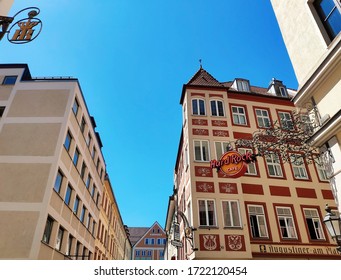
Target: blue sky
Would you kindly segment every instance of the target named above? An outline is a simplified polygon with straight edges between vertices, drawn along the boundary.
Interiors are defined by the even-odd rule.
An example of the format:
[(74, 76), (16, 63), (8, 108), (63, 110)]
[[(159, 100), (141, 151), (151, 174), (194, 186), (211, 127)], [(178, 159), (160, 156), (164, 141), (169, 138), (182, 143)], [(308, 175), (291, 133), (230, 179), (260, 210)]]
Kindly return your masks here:
[(70, 76), (78, 78), (90, 112), (96, 118), (97, 130), (101, 135), (107, 168), (124, 223), (130, 226), (151, 226), (156, 220), (164, 227), (168, 201), (173, 189), (173, 174), (181, 129), (181, 107), (179, 103), (182, 87), (199, 70), (199, 58), (205, 70), (221, 82), (241, 78), (249, 79), (252, 85), (267, 87), (273, 77), (283, 81), (286, 86), (297, 89), (297, 82), (269, 0), (254, 1), (206, 0), (106, 0), (95, 1), (83, 0), (36, 1), (16, 0), (8, 16), (30, 6), (38, 6), (42, 12), (38, 16), (43, 22), (42, 34), (29, 44), (19, 45), (10, 44), (5, 38), (0, 42), (0, 63), (27, 63), (33, 76)]

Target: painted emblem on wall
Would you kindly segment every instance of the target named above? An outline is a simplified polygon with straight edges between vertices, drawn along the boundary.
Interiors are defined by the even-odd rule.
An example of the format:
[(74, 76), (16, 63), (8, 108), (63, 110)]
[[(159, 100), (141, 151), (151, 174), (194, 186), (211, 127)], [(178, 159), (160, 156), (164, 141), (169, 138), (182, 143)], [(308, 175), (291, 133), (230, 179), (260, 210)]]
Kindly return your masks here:
[(242, 235), (226, 235), (225, 238), (226, 246), (226, 250), (229, 251), (245, 251), (245, 247), (244, 236)]
[(203, 234), (205, 235), (200, 235), (200, 250), (205, 251), (220, 251), (220, 246), (219, 235), (211, 234)]

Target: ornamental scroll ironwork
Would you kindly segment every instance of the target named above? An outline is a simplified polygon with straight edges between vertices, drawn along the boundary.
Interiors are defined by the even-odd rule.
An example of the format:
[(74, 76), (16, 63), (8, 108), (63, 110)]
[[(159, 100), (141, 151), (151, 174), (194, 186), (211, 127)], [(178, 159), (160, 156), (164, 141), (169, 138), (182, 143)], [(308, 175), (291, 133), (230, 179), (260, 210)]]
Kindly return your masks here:
[[(18, 12), (12, 17), (0, 16), (0, 41), (7, 33), (7, 38), (10, 43), (17, 44), (24, 44), (33, 41), (40, 33), (42, 29), (42, 21), (35, 17), (40, 13), (40, 9), (36, 7), (29, 7), (24, 9), (23, 9)], [(16, 16), (29, 9), (28, 17), (21, 19), (17, 21), (10, 27)]]
[(299, 108), (295, 109), (290, 112), (290, 118), (287, 116), (275, 122), (267, 128), (262, 128), (254, 132), (252, 136), (248, 139), (238, 139), (232, 144), (238, 147), (243, 147), (252, 149), (255, 153), (255, 156), (264, 156), (275, 155), (280, 156), (283, 162), (289, 162), (300, 165), (303, 159), (309, 164), (315, 162), (321, 165), (320, 154), (318, 148), (311, 145), (308, 141), (311, 137), (321, 125), (317, 109), (313, 104), (309, 103), (303, 108)]

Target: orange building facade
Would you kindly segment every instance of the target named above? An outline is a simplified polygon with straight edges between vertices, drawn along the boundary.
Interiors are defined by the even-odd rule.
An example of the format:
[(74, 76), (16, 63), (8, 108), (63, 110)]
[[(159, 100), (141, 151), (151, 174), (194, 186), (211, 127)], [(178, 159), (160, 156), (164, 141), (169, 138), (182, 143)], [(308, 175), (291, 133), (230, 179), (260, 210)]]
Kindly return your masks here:
[(166, 233), (157, 221), (149, 228), (139, 228), (135, 227), (129, 228), (130, 235), (131, 239), (131, 242), (133, 246), (132, 253), (132, 260), (164, 260), (164, 250), (166, 242)]
[[(176, 162), (174, 178), (174, 192), (169, 201), (165, 228), (168, 237), (165, 254), (165, 259), (340, 259), (334, 242), (330, 239), (322, 221), (325, 214), (324, 208), (327, 203), (335, 209), (334, 198), (324, 171), (320, 166), (303, 161), (299, 164), (285, 163), (280, 157), (272, 156), (257, 157), (257, 161), (248, 163), (246, 173), (242, 176), (231, 177), (211, 167), (211, 160), (218, 160), (236, 140), (252, 138), (253, 133), (258, 130), (273, 126), (276, 121), (283, 125), (292, 119), (292, 112), (295, 107), (291, 100), (296, 91), (286, 88), (283, 82), (273, 79), (268, 88), (252, 86), (247, 79), (236, 79), (230, 82), (221, 83), (201, 67), (188, 83), (184, 85), (180, 102), (183, 109), (183, 124)], [(241, 154), (254, 153), (252, 149), (240, 146), (233, 148)]]

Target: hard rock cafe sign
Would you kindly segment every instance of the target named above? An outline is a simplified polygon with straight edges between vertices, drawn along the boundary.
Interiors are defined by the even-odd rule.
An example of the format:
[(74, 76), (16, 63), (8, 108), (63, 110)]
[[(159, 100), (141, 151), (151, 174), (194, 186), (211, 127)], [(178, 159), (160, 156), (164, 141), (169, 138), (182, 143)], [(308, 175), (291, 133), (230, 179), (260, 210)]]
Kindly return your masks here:
[(212, 169), (215, 168), (219, 171), (220, 171), (224, 174), (229, 177), (236, 178), (241, 176), (244, 175), (247, 169), (247, 164), (251, 162), (255, 161), (255, 155), (248, 152), (244, 154), (240, 154), (239, 152), (232, 150), (230, 150), (221, 156), (220, 160), (211, 160), (210, 165)]
[[(39, 8), (34, 7), (30, 7), (22, 10), (17, 13), (12, 17), (0, 16), (0, 41), (7, 33), (7, 38), (10, 43), (17, 44), (24, 44), (30, 42), (36, 38), (40, 33), (42, 29), (42, 24), (41, 20), (36, 17), (40, 12)], [(27, 10), (29, 10), (28, 17), (23, 18), (18, 20), (13, 23), (14, 20), (18, 15)]]

